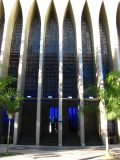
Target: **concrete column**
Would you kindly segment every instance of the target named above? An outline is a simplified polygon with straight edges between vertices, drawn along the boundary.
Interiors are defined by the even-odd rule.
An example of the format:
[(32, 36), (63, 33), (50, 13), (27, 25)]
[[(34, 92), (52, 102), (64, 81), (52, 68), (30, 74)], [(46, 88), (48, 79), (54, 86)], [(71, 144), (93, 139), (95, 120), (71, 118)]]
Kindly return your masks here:
[[(83, 67), (82, 54), (82, 50), (78, 49), (78, 96), (80, 99), (80, 109), (81, 111), (84, 106), (83, 93)], [(80, 135), (81, 146), (85, 146), (85, 140), (84, 125), (84, 113), (80, 112), (80, 118), (79, 116), (80, 124), (80, 134), (79, 137)]]
[[(80, 115), (80, 136), (81, 146), (83, 146), (84, 148), (85, 144), (85, 128), (84, 119), (84, 115), (82, 112)], [(80, 104), (81, 108), (80, 108), (81, 110), (84, 106), (84, 103), (82, 99), (80, 99)]]
[(58, 127), (59, 131), (58, 140), (59, 146), (62, 146), (62, 95), (63, 81), (63, 36), (62, 32), (63, 33), (62, 29), (62, 25), (60, 25), (59, 28), (59, 85), (58, 89), (59, 97), (59, 116)]
[(13, 144), (16, 145), (18, 140), (18, 134), (19, 120), (19, 113), (16, 113), (15, 115), (14, 128), (14, 133), (13, 140)]
[(120, 142), (120, 118), (118, 121), (117, 119), (118, 130), (118, 134), (119, 144)]
[(43, 69), (43, 59), (44, 45), (44, 28), (42, 24), (41, 26), (41, 31), (40, 46), (40, 52), (39, 61), (39, 65), (38, 80), (38, 87), (37, 102), (37, 111), (36, 126), (36, 145), (39, 145), (40, 143), (40, 135), (41, 121), (41, 104), (42, 90), (42, 83)]
[[(100, 118), (100, 133), (102, 140), (103, 144), (107, 143), (106, 142), (106, 137), (108, 136), (107, 127), (107, 120), (105, 110), (105, 106), (101, 100), (99, 104)], [(97, 71), (96, 69), (97, 74), (95, 75), (98, 75), (98, 79), (97, 84), (101, 89), (104, 87), (104, 82), (103, 78), (102, 65), (101, 50), (100, 48), (97, 48), (95, 54), (96, 52), (96, 67)]]
[[(3, 39), (1, 49), (1, 54), (0, 59), (1, 63), (3, 63), (5, 67), (4, 71), (3, 69), (1, 74), (2, 76), (7, 75), (9, 63), (10, 48), (11, 46), (11, 40), (14, 26), (17, 14), (17, 12), (16, 12), (18, 8), (17, 3), (15, 3), (15, 0), (11, 5), (10, 0), (8, 4), (7, 2), (8, 1), (4, 1), (4, 7), (6, 15), (5, 18), (4, 31), (3, 35)], [(15, 127), (14, 131), (15, 135), (13, 138), (13, 143), (16, 144), (17, 142), (17, 128), (15, 128), (19, 125), (16, 122), (16, 118), (15, 121), (15, 125), (14, 129)]]
[[(82, 50), (78, 51), (78, 96), (80, 99), (80, 109), (81, 111), (84, 106), (83, 93), (83, 67), (82, 54)], [(80, 112), (80, 118), (79, 116), (80, 120), (80, 136), (81, 146), (85, 146), (85, 140), (84, 125), (84, 113)]]
[[(94, 23), (93, 30), (93, 34), (94, 50), (95, 59), (96, 69), (97, 85), (98, 86), (101, 88), (105, 87), (104, 86), (103, 74), (102, 67), (102, 58), (101, 54), (100, 39), (99, 28), (99, 24), (96, 20)], [(99, 104), (100, 117), (99, 121), (100, 119), (100, 133), (103, 143), (104, 145), (105, 143), (107, 135), (108, 137), (107, 128), (107, 120), (105, 110), (105, 106), (101, 101)]]
[[(77, 46), (77, 69), (78, 73), (77, 74), (78, 80), (77, 84), (78, 82), (77, 86), (78, 84), (78, 96), (80, 100), (80, 105), (79, 103), (80, 107), (79, 110), (80, 110), (84, 107), (83, 92), (83, 64), (82, 53), (82, 49), (81, 34), (81, 23), (79, 23), (79, 21), (80, 17), (79, 16), (76, 22), (76, 36), (77, 42), (76, 40)], [(81, 126), (77, 127), (80, 129), (78, 132), (80, 138), (81, 146), (85, 146), (85, 140), (84, 125), (84, 114), (80, 111), (78, 119), (79, 121), (79, 125)]]
[[(21, 41), (22, 43), (21, 42), (20, 55), (19, 64), (18, 71), (18, 75), (17, 90), (20, 91), (22, 92), (20, 93), (22, 93), (24, 89), (23, 90), (24, 86), (24, 77), (25, 73), (26, 59), (27, 45), (26, 26), (23, 20), (23, 25)], [(16, 113), (15, 118), (14, 127), (14, 131), (13, 144), (17, 144), (19, 132), (20, 130), (20, 120), (19, 122), (20, 117), (20, 113)]]

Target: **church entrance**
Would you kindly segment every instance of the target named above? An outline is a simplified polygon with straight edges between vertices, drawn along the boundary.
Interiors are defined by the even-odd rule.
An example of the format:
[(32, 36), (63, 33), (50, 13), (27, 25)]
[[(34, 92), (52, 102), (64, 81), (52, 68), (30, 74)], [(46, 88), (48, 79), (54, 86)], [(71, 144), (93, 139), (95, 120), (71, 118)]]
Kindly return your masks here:
[(70, 146), (80, 145), (80, 141), (78, 135), (78, 106), (77, 108), (78, 104), (75, 101), (71, 100), (64, 100), (63, 103), (63, 145), (69, 145), (67, 146), (71, 145)]
[(41, 116), (41, 128), (40, 143), (42, 145), (58, 145), (58, 105), (57, 101), (52, 99), (50, 100), (51, 99), (47, 99), (42, 101)]

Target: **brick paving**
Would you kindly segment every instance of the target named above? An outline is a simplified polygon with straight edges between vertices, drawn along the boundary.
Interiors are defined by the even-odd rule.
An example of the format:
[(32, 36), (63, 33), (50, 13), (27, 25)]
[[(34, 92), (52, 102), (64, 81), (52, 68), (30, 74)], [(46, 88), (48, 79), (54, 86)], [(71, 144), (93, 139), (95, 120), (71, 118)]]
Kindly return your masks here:
[[(14, 156), (4, 157), (0, 158), (0, 160), (103, 160), (104, 158), (105, 151), (105, 147), (104, 146), (100, 146), (86, 147), (85, 148), (79, 147), (62, 147), (44, 146), (32, 146), (14, 145), (10, 145), (10, 152), (13, 152), (18, 154)], [(120, 145), (111, 145), (110, 148), (110, 152), (117, 157), (118, 160), (120, 160)], [(0, 153), (5, 152), (6, 146), (7, 145), (0, 145)]]

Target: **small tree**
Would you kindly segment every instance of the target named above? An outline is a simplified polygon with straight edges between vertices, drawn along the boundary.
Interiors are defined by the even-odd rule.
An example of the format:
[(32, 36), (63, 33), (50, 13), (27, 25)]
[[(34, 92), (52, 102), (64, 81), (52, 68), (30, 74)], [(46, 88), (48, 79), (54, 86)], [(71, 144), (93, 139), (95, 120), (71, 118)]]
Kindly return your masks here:
[[(6, 155), (7, 153), (8, 155), (8, 150), (10, 135), (10, 127), (11, 123), (10, 123), (12, 118), (14, 117), (15, 113), (19, 111), (20, 109), (20, 103), (23, 99), (23, 97), (16, 89), (12, 88), (11, 89), (11, 84), (13, 84), (16, 80), (16, 78), (9, 76), (5, 76), (7, 77), (0, 77), (0, 107), (4, 107), (7, 113), (8, 119), (9, 119), (8, 130), (7, 145)], [(3, 66), (0, 62), (0, 70), (2, 70)]]
[(3, 103), (4, 97), (4, 95), (11, 84), (15, 81), (16, 81), (16, 78), (9, 76), (5, 76), (7, 77), (0, 77), (0, 107), (3, 106), (3, 105), (4, 101)]
[(8, 154), (8, 150), (10, 135), (10, 127), (11, 123), (10, 123), (12, 118), (14, 117), (16, 112), (19, 112), (20, 108), (20, 103), (23, 99), (23, 97), (20, 93), (20, 92), (17, 91), (13, 88), (9, 88), (8, 90), (4, 95), (4, 99), (5, 107), (9, 121), (8, 126), (8, 130), (7, 143), (7, 147), (6, 154)]
[[(104, 88), (96, 87), (97, 86), (92, 86), (90, 87), (86, 90), (87, 94), (91, 95), (91, 92), (93, 95), (93, 92), (96, 93), (96, 94), (100, 101), (102, 101), (102, 102), (105, 107), (105, 109), (107, 120), (112, 120), (119, 119), (120, 117), (120, 72), (118, 71), (112, 71), (114, 72), (110, 72), (106, 77), (104, 84)], [(106, 143), (106, 152), (109, 156), (109, 148), (108, 137), (105, 138), (107, 138)], [(85, 106), (85, 108), (88, 108), (88, 106)]]

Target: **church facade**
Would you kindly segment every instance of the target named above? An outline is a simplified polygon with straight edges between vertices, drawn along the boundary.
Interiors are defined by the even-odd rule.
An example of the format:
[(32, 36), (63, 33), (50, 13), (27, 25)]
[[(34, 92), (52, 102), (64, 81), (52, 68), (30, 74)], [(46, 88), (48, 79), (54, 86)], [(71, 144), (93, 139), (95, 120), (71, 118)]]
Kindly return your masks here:
[[(66, 0), (62, 1), (54, 0), (11, 0), (0, 0), (0, 62), (6, 67), (0, 72), (0, 76), (4, 76), (8, 75), (16, 77), (17, 81), (14, 85), (15, 88), (22, 93), (25, 98), (21, 105), (21, 111), (15, 115), (11, 122), (11, 132), (10, 139), (11, 143), (16, 144), (52, 145), (79, 145), (83, 146), (88, 145), (96, 145), (105, 144), (105, 138), (108, 133), (110, 143), (120, 143), (120, 120), (111, 121), (107, 123), (105, 112), (105, 108), (102, 103), (98, 101), (94, 95), (88, 95), (85, 93), (85, 89), (92, 85), (103, 86), (105, 77), (111, 70), (120, 70), (120, 1), (118, 0), (111, 1), (105, 0)], [(6, 113), (4, 109), (0, 109), (0, 143), (6, 143), (8, 121)], [(92, 107), (83, 114), (79, 111), (84, 108), (84, 104), (88, 104)]]

